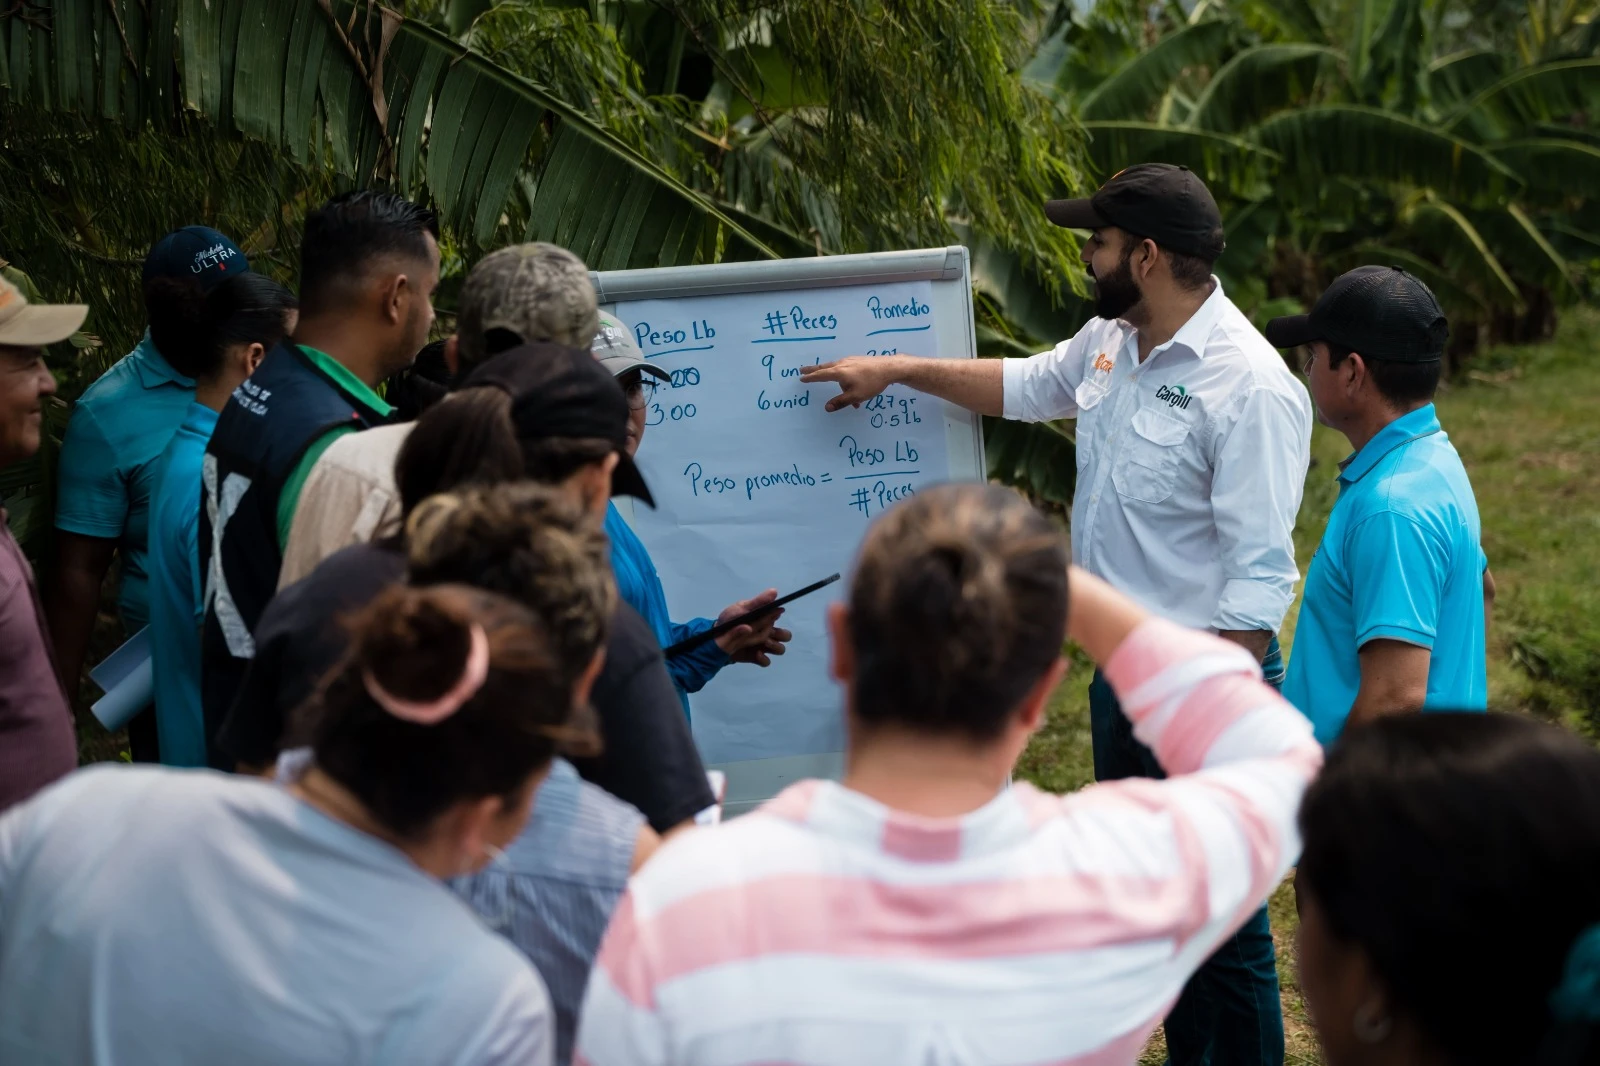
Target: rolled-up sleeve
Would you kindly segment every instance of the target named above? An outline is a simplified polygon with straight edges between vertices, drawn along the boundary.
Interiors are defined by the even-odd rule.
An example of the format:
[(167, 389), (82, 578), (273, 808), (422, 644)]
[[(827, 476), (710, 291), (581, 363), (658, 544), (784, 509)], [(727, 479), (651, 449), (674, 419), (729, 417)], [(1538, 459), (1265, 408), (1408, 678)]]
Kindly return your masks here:
[(1298, 576), (1293, 533), (1308, 467), (1311, 420), (1309, 398), (1302, 393), (1260, 385), (1245, 394), (1236, 417), (1214, 438), (1212, 504), (1225, 583), (1210, 626), (1217, 631), (1278, 631), (1291, 605)]
[(1087, 347), (1083, 331), (1076, 336), (1057, 345), (1054, 349), (1026, 358), (1007, 358), (1002, 361), (1003, 416), (1010, 420), (1036, 422), (1077, 416), (1076, 391), (1084, 376), (1083, 353)]

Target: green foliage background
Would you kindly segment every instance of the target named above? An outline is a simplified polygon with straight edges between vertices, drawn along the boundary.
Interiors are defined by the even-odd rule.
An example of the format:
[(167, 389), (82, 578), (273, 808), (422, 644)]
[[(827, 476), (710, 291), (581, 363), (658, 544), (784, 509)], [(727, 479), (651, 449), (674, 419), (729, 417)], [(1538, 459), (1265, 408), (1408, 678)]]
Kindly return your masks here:
[[(0, 11), (0, 254), (54, 300), (83, 300), (93, 309), (84, 337), (51, 353), (66, 402), (133, 344), (143, 326), (136, 276), (146, 248), (170, 228), (202, 220), (236, 236), (257, 267), (293, 285), (304, 213), (338, 188), (385, 184), (436, 206), (445, 222), (445, 310), (466, 267), (486, 249), (528, 238), (567, 244), (598, 270), (961, 243), (971, 248), (982, 355), (1027, 355), (1071, 334), (1088, 315), (1076, 235), (1046, 224), (1043, 199), (1081, 193), (1122, 167), (1150, 159), (1182, 163), (1203, 174), (1223, 206), (1230, 244), (1217, 269), (1231, 297), (1259, 320), (1299, 307), (1336, 273), (1361, 262), (1397, 262), (1427, 279), (1451, 314), (1458, 377), (1485, 344), (1550, 337), (1560, 311), (1590, 297), (1600, 261), (1599, 1), (1585, 0), (406, 0), (383, 7), (365, 0), (13, 0)], [(985, 427), (991, 474), (1060, 507), (1070, 500), (1075, 466), (1071, 424), (1029, 426), (993, 421)], [(53, 451), (0, 474), (0, 488), (36, 550), (48, 528)], [(1528, 676), (1574, 676), (1563, 642), (1531, 635), (1518, 653)], [(48, 412), (54, 434), (66, 423), (64, 403)]]

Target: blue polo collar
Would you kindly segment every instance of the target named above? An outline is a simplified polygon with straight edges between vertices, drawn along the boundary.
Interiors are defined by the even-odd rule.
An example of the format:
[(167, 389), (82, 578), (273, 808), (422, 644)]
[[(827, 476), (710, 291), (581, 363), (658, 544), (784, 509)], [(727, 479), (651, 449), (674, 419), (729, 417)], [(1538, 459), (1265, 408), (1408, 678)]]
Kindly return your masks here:
[(169, 383), (192, 389), (195, 385), (194, 380), (179, 373), (166, 361), (153, 342), (147, 329), (140, 342), (132, 352), (142, 387), (148, 390)]
[(1359, 481), (1389, 453), (1406, 443), (1441, 430), (1434, 405), (1429, 403), (1392, 421), (1380, 431), (1357, 452), (1346, 458), (1341, 464), (1340, 481), (1349, 484)]

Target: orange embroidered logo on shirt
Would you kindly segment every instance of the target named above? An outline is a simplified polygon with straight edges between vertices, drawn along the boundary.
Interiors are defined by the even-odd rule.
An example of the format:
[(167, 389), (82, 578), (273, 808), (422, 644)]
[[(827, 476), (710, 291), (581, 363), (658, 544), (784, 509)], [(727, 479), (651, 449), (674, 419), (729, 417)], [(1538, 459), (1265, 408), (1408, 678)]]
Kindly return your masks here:
[(1101, 352), (1096, 355), (1094, 362), (1094, 370), (1102, 372), (1109, 372), (1113, 369), (1114, 363), (1112, 360), (1108, 359), (1105, 353)]

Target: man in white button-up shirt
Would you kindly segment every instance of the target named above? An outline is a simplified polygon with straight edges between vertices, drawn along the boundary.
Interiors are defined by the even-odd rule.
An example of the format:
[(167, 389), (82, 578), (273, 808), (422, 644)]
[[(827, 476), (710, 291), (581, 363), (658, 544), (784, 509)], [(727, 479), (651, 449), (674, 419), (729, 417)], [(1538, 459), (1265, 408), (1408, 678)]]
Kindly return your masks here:
[[(1094, 231), (1082, 254), (1095, 281), (1097, 318), (1051, 351), (1026, 359), (954, 361), (901, 357), (853, 357), (808, 369), (801, 380), (841, 385), (828, 410), (861, 403), (894, 383), (915, 388), (984, 414), (1029, 421), (1076, 417), (1078, 473), (1071, 529), (1075, 562), (1153, 610), (1191, 627), (1209, 628), (1253, 651), (1275, 685), (1284, 672), (1275, 635), (1292, 602), (1297, 573), (1292, 534), (1308, 464), (1312, 413), (1308, 395), (1279, 354), (1227, 298), (1210, 268), (1224, 247), (1221, 216), (1205, 184), (1184, 168), (1147, 163), (1119, 173), (1090, 199), (1050, 202), (1045, 211), (1056, 224)], [(1282, 1026), (1270, 931), (1263, 907), (1191, 982), (1166, 1022), (1172, 1064), (1282, 1064)], [(1090, 690), (1096, 777), (1163, 776), (1152, 754), (1137, 742), (1110, 689), (1097, 673)]]

